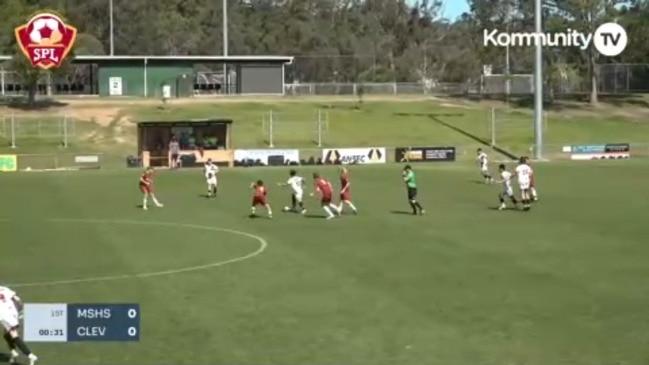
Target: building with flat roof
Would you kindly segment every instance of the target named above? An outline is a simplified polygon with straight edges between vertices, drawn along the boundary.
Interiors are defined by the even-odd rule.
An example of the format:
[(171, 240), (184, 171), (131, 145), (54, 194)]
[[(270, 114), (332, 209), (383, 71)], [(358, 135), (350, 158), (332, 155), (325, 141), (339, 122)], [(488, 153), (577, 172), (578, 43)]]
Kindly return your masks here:
[[(287, 56), (76, 56), (72, 61), (73, 68), (70, 72), (43, 80), (39, 84), (39, 94), (51, 93), (57, 95), (133, 96), (159, 98), (170, 98), (220, 94), (266, 94), (283, 95), (285, 90), (285, 65), (293, 63), (293, 57)], [(24, 88), (18, 74), (8, 69), (0, 69), (0, 95), (10, 95), (21, 94)], [(0, 67), (7, 67), (5, 61), (11, 60), (11, 56), (0, 56)]]

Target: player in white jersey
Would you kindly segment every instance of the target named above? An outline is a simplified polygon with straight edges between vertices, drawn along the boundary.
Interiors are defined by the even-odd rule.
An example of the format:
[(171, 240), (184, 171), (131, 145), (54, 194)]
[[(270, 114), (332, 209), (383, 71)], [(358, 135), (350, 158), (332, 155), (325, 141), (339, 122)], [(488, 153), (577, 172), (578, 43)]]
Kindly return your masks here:
[(523, 205), (523, 210), (529, 210), (531, 207), (531, 196), (530, 191), (532, 175), (532, 170), (527, 163), (527, 159), (525, 157), (521, 157), (518, 165), (515, 170), (521, 194), (521, 201)]
[(507, 206), (505, 202), (506, 198), (509, 198), (516, 208), (518, 202), (514, 195), (514, 191), (512, 185), (512, 173), (507, 170), (505, 164), (500, 164), (499, 169), (501, 180), (497, 181), (503, 184), (503, 191), (499, 194), (499, 198), (500, 202), (499, 210), (503, 210), (507, 208)]
[(204, 172), (206, 180), (208, 192), (206, 197), (216, 197), (217, 193), (217, 188), (218, 184), (217, 175), (219, 171), (219, 167), (213, 163), (211, 159), (208, 159), (204, 166)]
[(305, 214), (306, 212), (303, 201), (304, 190), (305, 180), (300, 176), (299, 176), (295, 170), (290, 170), (289, 175), (289, 179), (284, 183), (280, 183), (277, 185), (284, 186), (289, 186), (291, 189), (291, 207), (288, 209), (284, 209), (289, 211), (298, 212), (298, 207), (300, 213)]
[(32, 365), (38, 360), (37, 356), (32, 353), (20, 336), (19, 329), (20, 312), (22, 311), (23, 304), (21, 300), (14, 291), (4, 286), (0, 286), (0, 322), (4, 329), (4, 338), (11, 351), (10, 364), (16, 363), (19, 354), (18, 350), (28, 357), (30, 365)]
[(494, 180), (491, 175), (489, 170), (488, 161), (488, 156), (481, 148), (477, 148), (477, 161), (482, 175), (485, 180), (485, 183), (488, 184), (492, 183)]

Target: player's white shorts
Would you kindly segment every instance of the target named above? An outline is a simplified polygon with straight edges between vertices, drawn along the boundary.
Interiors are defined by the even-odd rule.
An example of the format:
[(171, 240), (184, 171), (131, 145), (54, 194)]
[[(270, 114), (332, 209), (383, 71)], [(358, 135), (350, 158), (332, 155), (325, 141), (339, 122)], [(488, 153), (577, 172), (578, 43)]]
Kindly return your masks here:
[(207, 179), (207, 184), (211, 186), (216, 186), (218, 185), (217, 180), (217, 179), (218, 178), (215, 177)]
[(530, 189), (530, 181), (523, 181), (519, 180), (519, 188), (522, 190), (526, 190)]
[(14, 308), (15, 309), (9, 308), (0, 308), (0, 322), (4, 328), (8, 331), (18, 326), (19, 324), (19, 316), (18, 311)]
[(301, 192), (293, 192), (293, 198), (294, 196), (297, 202), (302, 202), (303, 200), (303, 193)]
[(502, 194), (505, 196), (511, 197), (514, 196), (514, 192), (512, 187), (511, 186), (509, 187), (505, 187)]
[(487, 175), (489, 174), (489, 170), (488, 167), (484, 166), (482, 167), (481, 168), (481, 172), (483, 175)]

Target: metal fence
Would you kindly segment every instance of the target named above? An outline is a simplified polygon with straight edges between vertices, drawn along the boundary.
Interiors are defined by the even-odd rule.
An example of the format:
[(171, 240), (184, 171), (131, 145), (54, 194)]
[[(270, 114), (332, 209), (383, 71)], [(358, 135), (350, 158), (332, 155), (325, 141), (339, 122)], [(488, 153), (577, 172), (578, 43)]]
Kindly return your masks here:
[(13, 148), (17, 147), (23, 143), (29, 143), (33, 142), (40, 143), (50, 141), (66, 149), (70, 142), (76, 135), (76, 126), (75, 119), (64, 115), (21, 114), (9, 114), (7, 115), (0, 115), (0, 140)]

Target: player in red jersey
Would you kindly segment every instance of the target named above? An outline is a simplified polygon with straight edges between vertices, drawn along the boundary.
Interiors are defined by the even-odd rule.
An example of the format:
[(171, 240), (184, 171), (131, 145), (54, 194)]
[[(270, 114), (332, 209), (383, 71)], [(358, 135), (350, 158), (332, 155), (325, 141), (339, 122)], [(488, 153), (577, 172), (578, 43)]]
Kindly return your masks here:
[(358, 214), (357, 209), (352, 202), (349, 177), (348, 176), (348, 172), (347, 168), (341, 168), (340, 181), (341, 185), (340, 196), (340, 201), (338, 207), (338, 211), (342, 212), (345, 204), (351, 209), (354, 214)]
[[(331, 219), (336, 217), (336, 215), (340, 215), (340, 211), (336, 205), (332, 203), (333, 193), (333, 188), (330, 182), (327, 181), (323, 178), (317, 173), (314, 173), (313, 175), (315, 186), (316, 191), (320, 194), (321, 201), (321, 205), (327, 214), (326, 219)], [(310, 195), (313, 196), (314, 192)]]
[(272, 218), (272, 210), (270, 204), (268, 203), (267, 196), (268, 190), (261, 179), (256, 182), (251, 184), (251, 187), (254, 191), (253, 199), (252, 201), (251, 212), (252, 216), (256, 216), (256, 207), (261, 205), (265, 207), (267, 211), (268, 218)]
[(144, 210), (148, 210), (148, 201), (149, 197), (153, 200), (154, 204), (158, 207), (163, 207), (163, 204), (160, 203), (155, 196), (152, 184), (153, 184), (153, 168), (149, 167), (142, 173), (139, 182), (139, 187), (143, 195), (143, 202), (142, 207)]
[(525, 157), (526, 164), (529, 166), (532, 171), (532, 174), (530, 178), (530, 193), (533, 201), (538, 201), (538, 195), (536, 190), (535, 187), (534, 171), (531, 165), (529, 157)]

